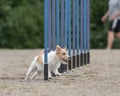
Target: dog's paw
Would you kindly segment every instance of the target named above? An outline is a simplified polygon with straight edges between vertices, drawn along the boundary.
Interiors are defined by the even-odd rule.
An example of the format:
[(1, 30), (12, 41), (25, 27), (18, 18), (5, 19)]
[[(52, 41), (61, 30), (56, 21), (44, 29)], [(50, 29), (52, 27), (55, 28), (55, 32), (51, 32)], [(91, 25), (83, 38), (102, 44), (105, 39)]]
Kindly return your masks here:
[(61, 74), (59, 73), (57, 73), (56, 76), (61, 76)]
[(52, 79), (52, 77), (48, 77), (48, 79)]
[(55, 73), (51, 73), (52, 77), (56, 77), (56, 74)]

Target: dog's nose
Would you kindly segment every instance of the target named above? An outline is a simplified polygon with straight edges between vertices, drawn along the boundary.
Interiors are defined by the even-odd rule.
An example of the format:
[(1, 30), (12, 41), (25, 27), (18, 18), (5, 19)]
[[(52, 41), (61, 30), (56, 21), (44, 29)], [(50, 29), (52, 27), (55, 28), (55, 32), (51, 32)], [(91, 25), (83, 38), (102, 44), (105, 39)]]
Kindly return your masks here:
[(68, 62), (68, 58), (64, 59), (62, 59), (63, 61)]

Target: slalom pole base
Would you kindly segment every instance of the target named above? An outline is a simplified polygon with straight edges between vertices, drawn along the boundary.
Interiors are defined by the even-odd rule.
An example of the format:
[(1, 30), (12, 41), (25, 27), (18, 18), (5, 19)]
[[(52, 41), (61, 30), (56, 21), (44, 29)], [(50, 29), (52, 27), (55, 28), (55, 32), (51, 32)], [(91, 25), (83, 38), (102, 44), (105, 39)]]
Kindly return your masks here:
[(48, 64), (44, 64), (44, 80), (48, 80)]
[(87, 53), (84, 53), (84, 65), (88, 64), (87, 63)]
[(76, 56), (72, 56), (72, 57), (73, 69), (77, 68), (76, 67), (76, 64), (75, 60)]
[(68, 66), (68, 70), (72, 70), (71, 61), (71, 57), (69, 57)]
[(90, 64), (90, 52), (88, 52), (87, 55), (87, 64)]
[(81, 53), (80, 56), (80, 66), (81, 66), (85, 65), (83, 63), (83, 53)]
[(80, 67), (80, 59), (78, 54), (77, 57), (77, 67)]

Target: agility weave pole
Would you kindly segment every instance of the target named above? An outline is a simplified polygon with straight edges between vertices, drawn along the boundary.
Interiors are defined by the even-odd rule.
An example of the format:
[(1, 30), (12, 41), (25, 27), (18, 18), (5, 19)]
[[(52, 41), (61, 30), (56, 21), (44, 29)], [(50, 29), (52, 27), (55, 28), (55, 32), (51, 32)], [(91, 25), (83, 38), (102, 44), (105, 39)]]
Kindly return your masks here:
[(45, 61), (44, 68), (44, 80), (48, 80), (48, 51), (55, 50), (56, 45), (60, 45), (62, 47), (66, 47), (68, 50), (69, 57), (70, 59), (68, 63), (68, 66), (62, 65), (61, 64), (61, 68), (58, 70), (62, 73), (76, 68), (90, 63), (90, 20), (89, 16), (90, 8), (90, 0), (44, 0), (44, 46), (45, 50), (44, 55), (45, 56), (44, 63)]

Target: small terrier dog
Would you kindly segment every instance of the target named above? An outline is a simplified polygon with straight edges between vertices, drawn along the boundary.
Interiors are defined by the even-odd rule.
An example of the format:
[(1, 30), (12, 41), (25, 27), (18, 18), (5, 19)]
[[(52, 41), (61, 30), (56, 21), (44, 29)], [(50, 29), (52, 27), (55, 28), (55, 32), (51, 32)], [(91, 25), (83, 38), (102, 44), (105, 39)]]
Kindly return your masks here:
[[(48, 78), (52, 78), (51, 72), (55, 74), (56, 76), (60, 76), (61, 75), (58, 71), (59, 66), (60, 68), (61, 62), (63, 64), (67, 64), (68, 60), (68, 56), (66, 48), (62, 48), (58, 45), (57, 44), (55, 51), (50, 51), (48, 54)], [(26, 81), (28, 79), (32, 71), (33, 72), (34, 70), (34, 73), (31, 77), (30, 79), (34, 79), (35, 78), (37, 74), (39, 74), (44, 71), (44, 50), (42, 50), (39, 55), (35, 57), (30, 66), (27, 72), (25, 79)]]

